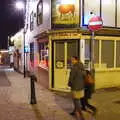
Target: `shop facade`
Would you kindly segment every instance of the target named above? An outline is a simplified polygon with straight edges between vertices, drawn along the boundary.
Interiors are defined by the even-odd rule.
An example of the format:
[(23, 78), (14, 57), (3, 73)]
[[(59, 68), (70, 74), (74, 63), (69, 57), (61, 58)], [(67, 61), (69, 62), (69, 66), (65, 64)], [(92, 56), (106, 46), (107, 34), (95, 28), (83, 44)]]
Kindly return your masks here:
[[(37, 76), (38, 82), (47, 88), (52, 89), (64, 91), (68, 91), (71, 89), (67, 85), (68, 80), (70, 71), (70, 64), (71, 66), (70, 60), (71, 56), (78, 56), (85, 65), (86, 69), (89, 69), (90, 59), (90, 48), (91, 34), (87, 27), (88, 22), (91, 16), (95, 14), (99, 16), (103, 19), (103, 24), (104, 28), (99, 31), (95, 32), (95, 37), (94, 39), (95, 43), (94, 48), (95, 46), (95, 54), (94, 58), (95, 66), (95, 89), (114, 86), (120, 86), (120, 81), (118, 75), (120, 72), (120, 62), (119, 58), (120, 50), (120, 38), (119, 31), (120, 33), (119, 26), (120, 26), (119, 19), (120, 17), (118, 13), (120, 11), (117, 3), (120, 1), (110, 0), (108, 5), (108, 3), (104, 3), (103, 0), (93, 0), (96, 4), (93, 5), (90, 1), (86, 0), (71, 0), (67, 1), (59, 0), (51, 0), (53, 1), (45, 0), (39, 0), (37, 1), (27, 1), (26, 24), (27, 24), (26, 39), (25, 38), (26, 44), (30, 47), (30, 51), (28, 54), (27, 65), (28, 63), (28, 70), (33, 72)], [(107, 13), (109, 9), (111, 11), (112, 17)]]

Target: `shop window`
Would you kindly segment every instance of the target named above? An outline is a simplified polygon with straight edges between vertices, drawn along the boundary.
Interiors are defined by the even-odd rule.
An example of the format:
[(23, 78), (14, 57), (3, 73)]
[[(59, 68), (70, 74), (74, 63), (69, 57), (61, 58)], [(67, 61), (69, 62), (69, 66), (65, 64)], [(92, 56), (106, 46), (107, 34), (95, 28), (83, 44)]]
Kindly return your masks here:
[(90, 60), (90, 40), (85, 40), (85, 58), (86, 60)]
[(117, 27), (120, 27), (120, 13), (119, 15), (120, 11), (120, 0), (117, 0), (117, 16), (116, 14), (117, 20)]
[(34, 62), (34, 43), (30, 43), (30, 60), (33, 64)]
[(116, 67), (120, 67), (120, 41), (117, 41), (116, 44)]
[(94, 60), (95, 64), (99, 64), (99, 41), (97, 40), (95, 40), (94, 53), (94, 58), (95, 62)]
[(44, 68), (48, 68), (48, 43), (39, 43), (39, 56), (40, 66)]
[[(117, 17), (117, 24), (119, 28), (120, 24), (120, 13), (119, 15), (120, 9), (120, 0), (92, 0), (92, 2), (89, 0), (83, 0), (83, 17), (84, 15), (83, 20), (83, 25), (88, 25), (88, 23), (89, 19), (93, 16), (91, 16), (90, 12), (93, 12), (95, 15), (100, 16), (101, 16), (104, 22), (103, 21), (103, 26), (116, 27), (115, 25), (116, 19)], [(117, 4), (117, 8), (116, 6)]]
[(43, 0), (40, 0), (37, 6), (37, 25), (39, 25), (43, 23)]
[(64, 68), (65, 64), (65, 60), (63, 59), (65, 59), (65, 55), (64, 50), (65, 52), (64, 43), (65, 42), (56, 42), (55, 50), (56, 48), (55, 57), (56, 55), (55, 59), (56, 63), (56, 68)]
[(103, 41), (102, 42), (102, 46), (101, 53), (101, 57), (102, 67), (106, 68), (110, 68), (114, 67), (114, 41), (109, 40), (105, 40)]
[(90, 66), (90, 40), (85, 40), (85, 59), (84, 64), (86, 69), (88, 69)]
[[(83, 7), (84, 5), (83, 10), (84, 8), (83, 13), (84, 14), (83, 17), (84, 15), (83, 20), (83, 25), (88, 25), (88, 23), (89, 19), (93, 16), (91, 16), (91, 12), (95, 13), (97, 16), (100, 16), (100, 0), (92, 0), (92, 2), (89, 0), (83, 0)], [(94, 4), (93, 5), (93, 3), (94, 3)]]
[[(99, 41), (98, 40), (94, 40), (94, 60), (95, 68), (96, 68), (100, 67), (98, 66), (99, 62)], [(90, 53), (90, 40), (85, 40), (85, 62), (86, 68), (88, 67), (90, 60), (90, 56), (91, 58)]]
[(115, 4), (116, 0), (101, 0), (101, 5), (102, 3), (101, 8), (101, 15), (104, 22), (103, 21), (103, 26), (115, 27), (115, 23), (116, 11), (115, 12), (116, 8), (116, 4), (115, 6), (116, 2)]
[(71, 64), (71, 57), (74, 56), (78, 56), (79, 58), (79, 44), (78, 40), (70, 40), (72, 41), (68, 41), (67, 44), (67, 68), (70, 68)]
[(33, 10), (30, 15), (30, 30), (31, 32), (34, 28), (34, 15)]

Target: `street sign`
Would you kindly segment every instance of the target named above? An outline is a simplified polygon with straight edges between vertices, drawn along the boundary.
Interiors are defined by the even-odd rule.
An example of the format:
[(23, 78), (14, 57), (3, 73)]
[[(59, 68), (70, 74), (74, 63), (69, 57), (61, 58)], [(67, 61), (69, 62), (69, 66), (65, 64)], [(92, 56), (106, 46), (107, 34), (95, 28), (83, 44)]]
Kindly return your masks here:
[(103, 21), (102, 21), (101, 17), (97, 16), (94, 16), (89, 20), (88, 25), (89, 30), (94, 31), (100, 30), (101, 29), (103, 25)]

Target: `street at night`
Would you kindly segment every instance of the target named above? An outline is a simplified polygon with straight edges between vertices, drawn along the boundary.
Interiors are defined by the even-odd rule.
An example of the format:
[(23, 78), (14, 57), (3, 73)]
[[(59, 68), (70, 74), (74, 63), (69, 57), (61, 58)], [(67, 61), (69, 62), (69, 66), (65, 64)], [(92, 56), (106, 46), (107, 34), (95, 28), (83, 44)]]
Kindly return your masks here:
[(119, 120), (120, 118), (120, 28), (120, 0), (44, 0), (1, 0), (0, 7), (1, 16), (0, 19), (0, 82), (0, 120)]
[[(22, 74), (16, 72), (12, 69), (8, 67), (4, 66), (1, 66), (0, 73), (0, 120), (51, 120), (74, 120), (74, 117), (70, 116), (69, 113), (73, 110), (73, 106), (72, 101), (70, 96), (65, 93), (55, 92), (50, 91), (43, 87), (39, 84), (38, 83), (35, 85), (36, 93), (37, 104), (33, 105), (30, 104), (30, 78), (24, 78)], [(120, 88), (112, 88), (110, 89), (105, 89), (97, 90), (92, 99), (91, 102), (92, 103), (97, 107), (98, 111), (95, 117), (93, 118), (95, 119), (91, 118), (91, 113), (87, 112), (82, 112), (85, 116), (86, 120), (118, 120), (119, 117), (120, 119), (120, 99), (119, 97), (120, 93)]]

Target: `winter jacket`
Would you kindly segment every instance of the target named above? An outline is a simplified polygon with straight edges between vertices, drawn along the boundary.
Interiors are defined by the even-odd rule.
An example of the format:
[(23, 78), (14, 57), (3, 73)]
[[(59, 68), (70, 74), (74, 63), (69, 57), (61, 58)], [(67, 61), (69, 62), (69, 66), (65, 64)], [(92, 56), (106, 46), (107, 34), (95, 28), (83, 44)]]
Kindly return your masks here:
[(69, 86), (71, 87), (71, 90), (76, 91), (84, 89), (84, 67), (82, 63), (75, 63), (72, 67), (70, 73), (68, 85)]

